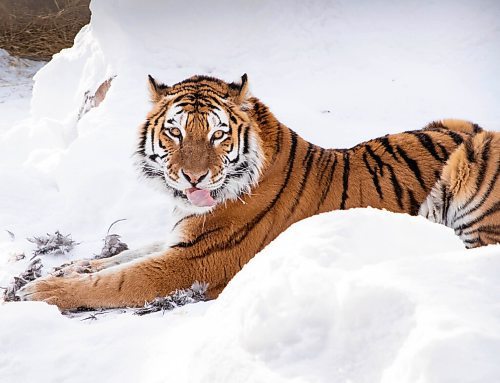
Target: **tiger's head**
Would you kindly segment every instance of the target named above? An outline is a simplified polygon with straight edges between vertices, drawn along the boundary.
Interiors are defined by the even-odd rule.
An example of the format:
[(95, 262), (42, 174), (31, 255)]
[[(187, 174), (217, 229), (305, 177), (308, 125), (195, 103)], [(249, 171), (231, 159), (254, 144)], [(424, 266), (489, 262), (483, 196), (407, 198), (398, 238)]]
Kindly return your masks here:
[(252, 187), (258, 182), (264, 161), (264, 157), (258, 127), (251, 119), (248, 113), (251, 107), (246, 73), (238, 83), (227, 83), (218, 79), (204, 76), (195, 76), (171, 86), (159, 83), (149, 75), (149, 85), (154, 106), (140, 130), (139, 146), (137, 151), (139, 167), (145, 177), (156, 181), (174, 198), (176, 206), (190, 213), (206, 213), (219, 204), (229, 200), (239, 199), (243, 193), (249, 193)]

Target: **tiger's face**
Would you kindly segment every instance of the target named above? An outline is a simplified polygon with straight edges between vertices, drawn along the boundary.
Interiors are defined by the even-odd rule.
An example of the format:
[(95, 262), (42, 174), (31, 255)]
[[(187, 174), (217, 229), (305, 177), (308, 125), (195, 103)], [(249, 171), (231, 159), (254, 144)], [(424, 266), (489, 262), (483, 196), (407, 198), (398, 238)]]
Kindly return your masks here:
[(249, 193), (252, 187), (258, 182), (263, 162), (262, 146), (257, 129), (247, 114), (248, 102), (246, 74), (240, 84), (228, 84), (220, 80), (207, 77), (196, 76), (170, 87), (158, 83), (150, 76), (150, 85), (154, 107), (148, 116), (146, 123), (141, 127), (138, 152), (140, 168), (144, 176), (160, 183), (174, 199), (177, 206), (191, 213), (205, 213), (224, 201), (238, 198), (245, 193)]

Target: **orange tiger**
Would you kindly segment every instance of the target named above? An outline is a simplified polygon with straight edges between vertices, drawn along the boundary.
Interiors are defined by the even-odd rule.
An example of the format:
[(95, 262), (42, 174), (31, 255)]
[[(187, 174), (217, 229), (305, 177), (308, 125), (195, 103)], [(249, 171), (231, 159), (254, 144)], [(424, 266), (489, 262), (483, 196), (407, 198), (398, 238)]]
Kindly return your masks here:
[(454, 229), (456, 233), (463, 241), (467, 248), (471, 248), (491, 244), (500, 243), (500, 132), (482, 132), (467, 139), (451, 155), (443, 171), (440, 179), (433, 188), (420, 209), (420, 214), (435, 222), (444, 224)]
[[(179, 240), (167, 247), (157, 245), (134, 251), (127, 251), (108, 259), (77, 262), (65, 268), (65, 277), (49, 276), (30, 283), (20, 293), (22, 299), (47, 301), (64, 309), (80, 307), (107, 307), (140, 306), (158, 296), (164, 296), (177, 289), (190, 287), (195, 281), (208, 283), (208, 298), (215, 298), (238, 271), (256, 254), (293, 223), (316, 214), (334, 210), (368, 206), (416, 215), (421, 205), (439, 178), (443, 167), (453, 151), (464, 141), (483, 130), (476, 125), (463, 121), (448, 120), (432, 123), (422, 130), (384, 136), (358, 145), (350, 149), (326, 149), (308, 142), (279, 122), (264, 104), (248, 92), (247, 76), (243, 75), (239, 83), (229, 83), (207, 76), (195, 76), (169, 87), (148, 78), (154, 105), (140, 129), (137, 155), (139, 168), (144, 177), (158, 184), (174, 202), (181, 217), (174, 227)], [(83, 270), (92, 272), (88, 274), (76, 274)]]

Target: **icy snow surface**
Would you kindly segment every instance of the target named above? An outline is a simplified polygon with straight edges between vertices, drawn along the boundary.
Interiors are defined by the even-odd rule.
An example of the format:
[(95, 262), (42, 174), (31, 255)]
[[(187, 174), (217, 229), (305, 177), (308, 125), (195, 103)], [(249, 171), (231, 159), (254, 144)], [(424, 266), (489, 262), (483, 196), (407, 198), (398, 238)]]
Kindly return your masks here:
[[(345, 147), (386, 133), (419, 128), (432, 120), (449, 117), (469, 119), (488, 129), (500, 130), (500, 28), (500, 4), (496, 1), (247, 1), (97, 1), (92, 2), (92, 22), (78, 34), (73, 48), (62, 51), (36, 74), (30, 108), (26, 90), (36, 66), (16, 72), (3, 63), (13, 60), (0, 51), (0, 287), (26, 268), (27, 260), (13, 262), (13, 255), (24, 252), (29, 256), (34, 247), (25, 238), (59, 230), (81, 243), (68, 255), (44, 258), (45, 270), (60, 263), (100, 253), (109, 223), (126, 218), (112, 229), (132, 248), (167, 237), (171, 211), (161, 194), (138, 182), (132, 163), (137, 128), (150, 107), (145, 80), (148, 73), (169, 84), (195, 74), (206, 74), (232, 80), (248, 72), (252, 92), (266, 103), (281, 121), (312, 142), (328, 147)], [(62, 317), (54, 306), (33, 302), (0, 304), (0, 382), (8, 382), (261, 382), (438, 382), (500, 382), (500, 245), (466, 252), (451, 231), (420, 218), (367, 209), (328, 213), (296, 224), (251, 261), (216, 301), (187, 306), (168, 313), (137, 317), (129, 313), (98, 315), (98, 320)], [(104, 102), (77, 120), (86, 91), (94, 92), (103, 81), (116, 75)], [(15, 233), (14, 241), (5, 229)]]

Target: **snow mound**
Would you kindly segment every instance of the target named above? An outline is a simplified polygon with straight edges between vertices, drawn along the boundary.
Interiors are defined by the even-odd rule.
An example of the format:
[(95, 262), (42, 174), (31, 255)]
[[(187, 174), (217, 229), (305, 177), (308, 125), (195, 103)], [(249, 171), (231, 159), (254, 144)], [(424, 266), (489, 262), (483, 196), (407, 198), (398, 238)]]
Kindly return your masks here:
[(207, 311), (208, 334), (196, 351), (198, 356), (193, 367), (196, 382), (330, 382), (334, 381), (359, 382), (494, 382), (500, 377), (500, 370), (495, 353), (500, 350), (499, 295), (500, 246), (469, 252), (463, 251), (463, 246), (450, 230), (430, 224), (422, 219), (379, 211), (361, 210), (328, 213), (297, 223), (266, 248), (237, 275), (215, 304)]
[(255, 382), (413, 382), (492, 382), (500, 380), (500, 367), (497, 362), (500, 346), (499, 305), (500, 283), (500, 245), (466, 251), (451, 230), (416, 217), (369, 209), (357, 209), (323, 214), (295, 224), (247, 264), (215, 301), (187, 306), (164, 314), (156, 313), (144, 317), (115, 313), (80, 321), (62, 317), (55, 307), (33, 302), (13, 303), (0, 306), (0, 360), (0, 381), (75, 382), (99, 381), (196, 382), (238, 383)]

